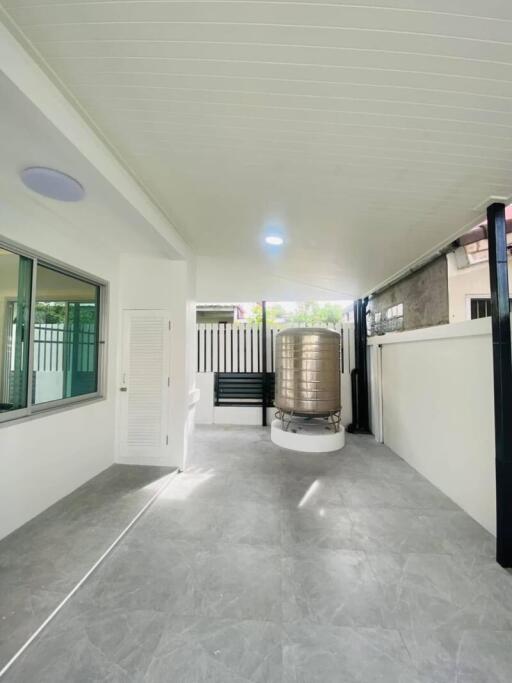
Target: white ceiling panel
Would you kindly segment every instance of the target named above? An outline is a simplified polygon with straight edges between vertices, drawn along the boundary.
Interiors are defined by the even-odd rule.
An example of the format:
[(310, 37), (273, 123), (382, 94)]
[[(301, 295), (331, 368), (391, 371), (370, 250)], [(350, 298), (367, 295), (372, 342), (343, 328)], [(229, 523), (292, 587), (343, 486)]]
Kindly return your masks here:
[[(160, 204), (198, 254), (257, 266), (307, 284), (319, 283), (330, 293), (361, 295), (480, 218), (474, 209), (492, 195), (510, 196), (512, 164), (512, 4), (498, 0), (374, 0), (371, 5), (358, 1), (160, 1), (3, 0), (9, 16)], [(280, 260), (272, 260), (260, 244), (265, 228), (277, 222), (287, 237)]]

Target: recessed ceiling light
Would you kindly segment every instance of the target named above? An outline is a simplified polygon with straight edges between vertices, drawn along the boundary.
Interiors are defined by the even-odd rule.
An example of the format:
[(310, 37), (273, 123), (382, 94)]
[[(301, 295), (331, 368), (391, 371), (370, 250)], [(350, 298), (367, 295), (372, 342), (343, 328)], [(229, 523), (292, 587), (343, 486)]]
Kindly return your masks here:
[(85, 191), (82, 185), (76, 180), (70, 176), (64, 173), (54, 169), (43, 167), (30, 167), (21, 171), (20, 175), (23, 183), (31, 190), (43, 196), (57, 200), (67, 202), (76, 202), (82, 200), (85, 194)]
[(279, 236), (275, 235), (270, 235), (265, 237), (265, 242), (270, 245), (275, 246), (279, 246), (283, 244), (283, 238)]

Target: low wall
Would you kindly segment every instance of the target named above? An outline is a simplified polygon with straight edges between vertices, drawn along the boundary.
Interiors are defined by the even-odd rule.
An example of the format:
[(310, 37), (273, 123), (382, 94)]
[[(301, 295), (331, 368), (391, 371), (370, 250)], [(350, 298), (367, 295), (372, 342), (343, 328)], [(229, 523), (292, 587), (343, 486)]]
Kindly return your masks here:
[[(199, 400), (196, 406), (195, 417), (196, 424), (252, 425), (261, 425), (262, 419), (262, 408), (259, 406), (214, 406), (214, 373), (205, 373), (201, 372), (196, 374), (196, 385), (200, 392)], [(275, 408), (267, 408), (267, 423), (270, 424), (275, 412)]]
[(488, 530), (495, 534), (495, 471), (492, 354), (490, 318), (376, 337), (370, 340), (372, 428), (376, 436), (453, 500)]

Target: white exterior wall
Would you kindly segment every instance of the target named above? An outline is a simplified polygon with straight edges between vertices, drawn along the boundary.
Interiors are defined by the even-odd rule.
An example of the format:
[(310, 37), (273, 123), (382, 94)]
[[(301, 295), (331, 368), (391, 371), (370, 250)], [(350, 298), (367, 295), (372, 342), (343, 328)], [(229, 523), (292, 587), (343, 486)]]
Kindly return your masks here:
[[(495, 534), (495, 494), (492, 350), (489, 318), (451, 325), (386, 335), (371, 340), (372, 378), (372, 423), (375, 435), (453, 500), (488, 530)], [(382, 426), (379, 417), (380, 400), (382, 405)]]
[[(487, 262), (473, 265), (466, 268), (458, 269), (455, 263), (454, 253), (447, 254), (448, 264), (449, 317), (451, 323), (456, 323), (465, 321), (470, 319), (470, 306), (469, 302), (471, 298), (481, 298), (490, 297), (489, 263)], [(512, 265), (509, 259), (509, 282), (512, 283)]]
[(37, 222), (3, 205), (0, 233), (7, 238), (97, 276), (109, 282), (109, 312), (107, 356), (107, 382), (105, 399), (86, 404), (77, 404), (61, 412), (38, 416), (33, 419), (0, 424), (0, 539), (109, 466), (113, 462), (115, 417), (115, 376), (113, 370), (116, 364), (119, 268), (118, 259), (115, 255), (94, 247), (94, 240), (77, 240), (72, 230), (66, 231), (56, 217), (42, 211)]

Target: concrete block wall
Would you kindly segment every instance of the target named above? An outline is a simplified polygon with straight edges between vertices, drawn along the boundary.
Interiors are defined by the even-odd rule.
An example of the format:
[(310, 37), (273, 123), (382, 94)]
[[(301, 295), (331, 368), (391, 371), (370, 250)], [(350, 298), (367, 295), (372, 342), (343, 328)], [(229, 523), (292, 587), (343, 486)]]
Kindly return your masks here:
[(383, 319), (388, 308), (402, 303), (404, 308), (403, 321), (403, 330), (409, 330), (440, 325), (449, 323), (448, 269), (446, 255), (442, 255), (417, 271), (397, 282), (376, 295), (369, 302), (368, 310), (374, 313), (381, 312)]

